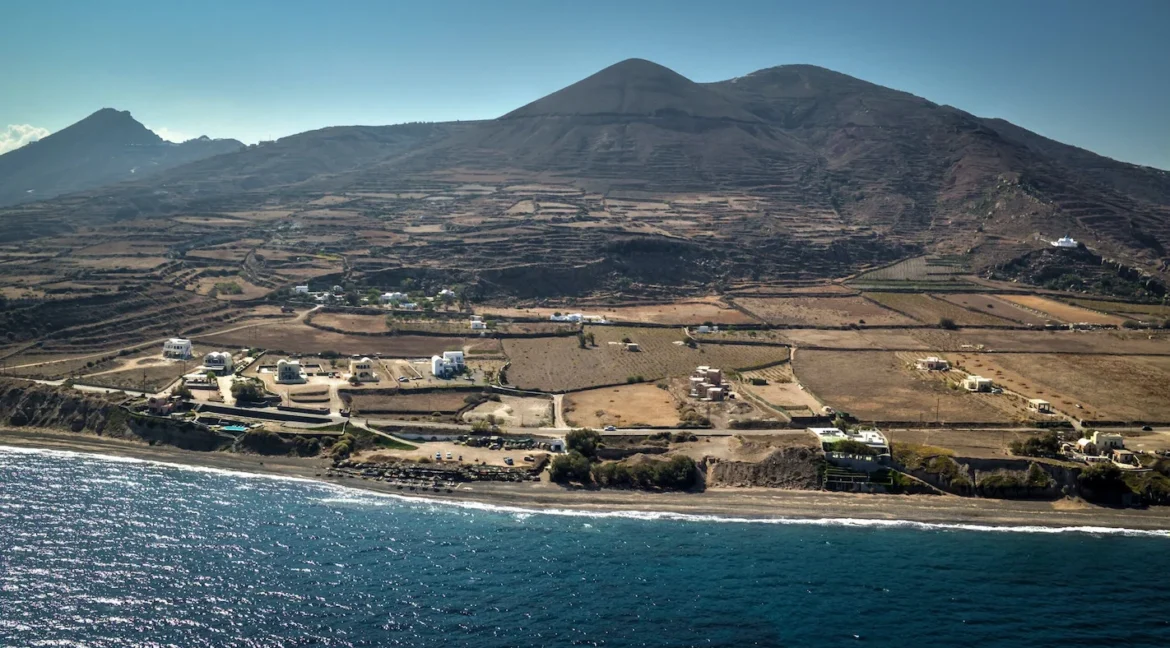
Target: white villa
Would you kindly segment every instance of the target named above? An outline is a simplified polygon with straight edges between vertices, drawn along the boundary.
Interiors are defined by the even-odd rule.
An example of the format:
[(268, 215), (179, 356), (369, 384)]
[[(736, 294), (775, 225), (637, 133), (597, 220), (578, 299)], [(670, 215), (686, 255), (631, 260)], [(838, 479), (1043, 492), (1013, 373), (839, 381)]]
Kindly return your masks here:
[(276, 382), (281, 384), (304, 383), (307, 379), (299, 361), (295, 360), (282, 359), (277, 362), (277, 371)]
[(971, 375), (964, 378), (962, 385), (963, 388), (970, 392), (990, 392), (993, 387), (993, 383), (992, 379), (976, 375)]
[(373, 371), (373, 361), (368, 357), (361, 357), (363, 358), (350, 360), (349, 365), (349, 372), (351, 377), (363, 382), (377, 382), (379, 379), (378, 375)]
[(213, 351), (205, 355), (203, 363), (203, 368), (208, 371), (212, 371), (218, 373), (229, 373), (233, 367), (233, 361), (230, 353)]
[(1068, 236), (1064, 236), (1056, 241), (1051, 242), (1052, 247), (1065, 248), (1075, 248), (1078, 246), (1078, 242), (1074, 239)]
[(929, 357), (917, 359), (916, 366), (918, 370), (931, 371), (949, 371), (950, 366), (948, 361), (936, 356), (929, 356)]
[(435, 355), (431, 359), (431, 369), (434, 376), (440, 378), (449, 378), (465, 369), (464, 355), (462, 351), (445, 351), (442, 356)]
[(571, 314), (556, 314), (550, 315), (550, 320), (553, 321), (567, 322), (578, 323), (582, 321), (583, 315), (579, 313), (575, 313)]
[(823, 449), (830, 450), (833, 444), (844, 440), (853, 440), (864, 444), (877, 451), (878, 455), (890, 454), (889, 444), (885, 436), (878, 429), (864, 429), (843, 431), (838, 428), (808, 428), (808, 431), (814, 434), (821, 441)]
[(310, 290), (308, 285), (295, 285), (294, 288), (294, 294), (309, 294)]
[(475, 319), (473, 318), (470, 322), (470, 326), (471, 330), (486, 330), (486, 323), (481, 320), (483, 319)]
[(407, 296), (401, 292), (385, 292), (380, 297), (380, 301), (384, 304), (392, 304), (404, 301)]
[(702, 334), (716, 333), (719, 332), (719, 327), (716, 325), (701, 325), (697, 327), (696, 332)]
[(441, 300), (448, 298), (455, 298), (456, 294), (453, 290), (447, 289), (443, 289), (438, 292), (437, 297)]
[(164, 343), (163, 356), (167, 358), (184, 359), (188, 359), (192, 357), (193, 351), (193, 345), (189, 339), (177, 338), (171, 338)]

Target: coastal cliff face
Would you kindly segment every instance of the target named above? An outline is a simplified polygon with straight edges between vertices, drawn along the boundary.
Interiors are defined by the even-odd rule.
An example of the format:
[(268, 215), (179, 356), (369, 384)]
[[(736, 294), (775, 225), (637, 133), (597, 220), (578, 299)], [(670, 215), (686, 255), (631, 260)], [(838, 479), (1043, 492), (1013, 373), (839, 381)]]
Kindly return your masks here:
[(707, 486), (767, 487), (795, 490), (815, 490), (819, 488), (818, 467), (823, 460), (823, 454), (812, 448), (800, 447), (791, 447), (776, 450), (760, 462), (728, 461), (714, 461), (707, 466)]
[(43, 385), (24, 381), (0, 380), (0, 424), (22, 427), (26, 426), (65, 429), (75, 432), (86, 432), (121, 437), (128, 433), (125, 413), (118, 407), (115, 395), (80, 392), (69, 388)]

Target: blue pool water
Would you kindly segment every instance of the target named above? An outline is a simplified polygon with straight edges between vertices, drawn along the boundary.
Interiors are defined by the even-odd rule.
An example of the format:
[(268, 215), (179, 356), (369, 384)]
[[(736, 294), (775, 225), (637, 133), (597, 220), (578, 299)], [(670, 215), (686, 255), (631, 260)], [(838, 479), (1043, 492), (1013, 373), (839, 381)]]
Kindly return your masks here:
[(325, 485), (90, 456), (0, 449), (0, 646), (846, 646), (985, 645), (1008, 646), (1170, 646), (1170, 611), (1164, 576), (1170, 568), (1170, 538), (1163, 534), (964, 530), (931, 526), (819, 522), (757, 522), (631, 514), (608, 516), (556, 514), (412, 501)]

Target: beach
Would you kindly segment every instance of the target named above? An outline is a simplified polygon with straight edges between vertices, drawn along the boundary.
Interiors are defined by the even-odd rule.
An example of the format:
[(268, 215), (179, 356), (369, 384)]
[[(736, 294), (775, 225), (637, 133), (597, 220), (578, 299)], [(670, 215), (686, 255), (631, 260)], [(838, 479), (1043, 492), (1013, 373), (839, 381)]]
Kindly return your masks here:
[(1000, 500), (939, 495), (892, 495), (856, 494), (753, 488), (715, 488), (699, 493), (655, 493), (619, 490), (572, 489), (548, 483), (510, 484), (479, 482), (464, 484), (453, 492), (416, 494), (382, 482), (357, 478), (334, 478), (326, 475), (330, 460), (187, 451), (167, 446), (154, 446), (117, 439), (45, 429), (0, 429), (0, 447), (39, 449), (118, 456), (163, 463), (311, 480), (392, 495), (427, 498), (440, 501), (478, 503), (523, 509), (590, 512), (638, 512), (733, 518), (784, 518), (887, 521), (980, 527), (1021, 527), (1129, 529), (1144, 530), (1170, 529), (1170, 508), (1112, 509), (1073, 500), (1041, 501)]

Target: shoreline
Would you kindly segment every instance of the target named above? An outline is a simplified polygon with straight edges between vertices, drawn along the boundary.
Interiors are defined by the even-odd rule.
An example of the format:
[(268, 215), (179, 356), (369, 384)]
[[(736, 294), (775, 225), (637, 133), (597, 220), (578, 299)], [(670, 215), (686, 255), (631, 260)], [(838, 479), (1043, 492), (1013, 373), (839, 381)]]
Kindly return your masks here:
[(760, 488), (714, 488), (701, 493), (650, 493), (637, 491), (569, 489), (548, 483), (507, 484), (484, 482), (466, 483), (452, 493), (412, 492), (381, 482), (352, 478), (333, 478), (324, 476), (330, 460), (190, 451), (97, 436), (42, 429), (0, 429), (0, 448), (51, 450), (130, 458), (161, 463), (306, 480), (380, 494), (453, 505), (500, 507), (539, 513), (683, 517), (713, 517), (750, 521), (828, 522), (915, 523), (987, 530), (1029, 528), (1115, 531), (1119, 529), (1138, 531), (1170, 531), (1170, 507), (1142, 509), (1111, 509), (1073, 500), (1040, 501), (969, 498), (946, 495), (883, 495), (781, 490)]

